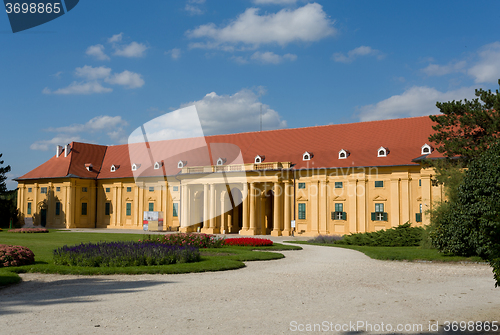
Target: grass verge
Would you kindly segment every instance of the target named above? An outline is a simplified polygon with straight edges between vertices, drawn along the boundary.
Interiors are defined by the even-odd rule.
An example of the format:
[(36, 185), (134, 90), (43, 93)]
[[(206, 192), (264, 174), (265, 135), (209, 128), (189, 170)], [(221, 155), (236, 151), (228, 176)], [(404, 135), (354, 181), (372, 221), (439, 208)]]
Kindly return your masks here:
[(29, 272), (83, 275), (132, 274), (170, 274), (230, 270), (244, 267), (244, 261), (269, 260), (284, 258), (283, 254), (273, 251), (290, 250), (300, 250), (302, 247), (278, 244), (268, 247), (244, 247), (226, 246), (221, 248), (201, 249), (202, 257), (201, 262), (164, 265), (160, 266), (112, 267), (82, 267), (58, 265), (54, 264), (52, 253), (54, 249), (64, 246), (90, 242), (111, 241), (137, 241), (144, 238), (144, 234), (125, 234), (65, 232), (51, 230), (45, 234), (0, 234), (0, 244), (17, 245), (26, 246), (35, 253), (35, 264), (16, 267), (0, 268), (0, 286), (7, 285), (19, 282), (21, 278), (16, 274)]
[(486, 263), (486, 261), (479, 257), (463, 257), (440, 253), (435, 249), (429, 249), (418, 247), (384, 247), (362, 246), (346, 245), (310, 243), (306, 241), (289, 241), (290, 243), (314, 245), (332, 247), (336, 247), (350, 249), (359, 251), (371, 258), (382, 260), (421, 261), (444, 262), (477, 262)]

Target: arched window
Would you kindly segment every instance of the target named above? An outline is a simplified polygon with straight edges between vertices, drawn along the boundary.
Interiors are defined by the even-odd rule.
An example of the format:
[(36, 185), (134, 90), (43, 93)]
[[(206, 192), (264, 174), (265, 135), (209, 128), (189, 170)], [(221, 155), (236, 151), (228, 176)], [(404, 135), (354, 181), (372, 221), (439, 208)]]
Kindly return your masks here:
[(264, 161), (265, 157), (266, 156), (263, 156), (257, 155), (255, 158), (254, 162), (257, 164), (262, 163)]
[(421, 153), (422, 155), (426, 155), (430, 154), (433, 150), (433, 148), (431, 146), (426, 143), (427, 144), (424, 144), (421, 148)]
[(350, 155), (349, 151), (342, 149), (341, 149), (338, 154), (338, 158), (341, 159), (345, 159)]
[(307, 161), (312, 159), (311, 158), (313, 157), (313, 154), (306, 151), (303, 155), (303, 161)]
[(377, 155), (377, 157), (386, 157), (389, 152), (389, 150), (388, 149), (384, 147), (380, 147), (378, 150)]

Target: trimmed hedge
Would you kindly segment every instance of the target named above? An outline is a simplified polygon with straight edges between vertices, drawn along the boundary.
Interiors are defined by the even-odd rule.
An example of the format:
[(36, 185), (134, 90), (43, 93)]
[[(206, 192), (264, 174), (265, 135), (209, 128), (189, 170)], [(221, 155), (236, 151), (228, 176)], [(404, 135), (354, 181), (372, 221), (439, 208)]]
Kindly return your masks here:
[(201, 233), (175, 233), (177, 234), (155, 235), (147, 235), (143, 240), (138, 242), (148, 242), (159, 243), (167, 245), (190, 246), (200, 248), (218, 248), (224, 246), (224, 239), (218, 237), (214, 235)]
[(409, 222), (390, 229), (366, 233), (360, 233), (345, 235), (342, 239), (335, 242), (335, 244), (347, 245), (370, 246), (401, 247), (399, 246), (418, 246), (423, 238), (424, 229), (421, 227), (411, 227), (411, 224)]
[(50, 232), (46, 229), (44, 228), (21, 228), (17, 229), (12, 229), (7, 232), (14, 233), (46, 233)]

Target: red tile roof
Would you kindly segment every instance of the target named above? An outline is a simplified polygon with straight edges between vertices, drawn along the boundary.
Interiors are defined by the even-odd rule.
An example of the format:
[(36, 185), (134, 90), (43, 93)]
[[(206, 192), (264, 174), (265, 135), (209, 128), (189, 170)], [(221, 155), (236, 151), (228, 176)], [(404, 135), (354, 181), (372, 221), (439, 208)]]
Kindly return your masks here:
[[(428, 140), (433, 123), (428, 116), (420, 117), (289, 129), (221, 135), (165, 141), (149, 142), (149, 148), (143, 143), (107, 147), (75, 142), (71, 145), (75, 148), (69, 157), (54, 158), (18, 179), (50, 178), (72, 174), (84, 178), (121, 178), (134, 176), (131, 166), (133, 163), (140, 164), (135, 175), (148, 176), (162, 176), (164, 167), (167, 175), (176, 175), (182, 170), (176, 166), (180, 160), (187, 162), (187, 167), (214, 165), (219, 157), (227, 159), (227, 164), (243, 162), (235, 160), (241, 152), (244, 163), (253, 163), (256, 155), (266, 156), (264, 162), (292, 162), (294, 169), (309, 168), (392, 166), (419, 165), (411, 160), (421, 156), (421, 148)], [(382, 146), (389, 150), (387, 157), (377, 157), (377, 151)], [(338, 159), (338, 153), (342, 148), (351, 154), (345, 159)], [(306, 151), (313, 154), (313, 159), (304, 162), (301, 157)], [(154, 163), (164, 161), (164, 166), (157, 170), (153, 170)], [(93, 163), (93, 170), (89, 172), (85, 167), (85, 163)], [(431, 157), (442, 157), (435, 149)], [(114, 173), (109, 170), (113, 164), (118, 167)]]
[[(90, 144), (75, 142), (70, 143), (71, 149), (67, 157), (64, 157), (64, 152), (58, 157), (55, 155), (49, 160), (33, 170), (18, 178), (15, 180), (50, 178), (59, 178), (71, 176), (82, 178), (90, 178), (94, 179), (98, 176), (107, 147), (105, 146)], [(84, 164), (90, 164), (92, 164), (92, 170), (88, 172)]]

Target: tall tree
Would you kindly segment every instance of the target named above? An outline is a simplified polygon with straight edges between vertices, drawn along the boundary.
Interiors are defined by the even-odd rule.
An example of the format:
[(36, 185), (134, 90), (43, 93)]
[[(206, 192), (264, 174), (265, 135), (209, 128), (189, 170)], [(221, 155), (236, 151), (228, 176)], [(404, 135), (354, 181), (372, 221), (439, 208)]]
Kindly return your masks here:
[[(429, 137), (429, 140), (435, 144), (437, 151), (441, 153), (448, 158), (455, 158), (459, 157), (466, 165), (472, 160), (478, 157), (483, 153), (494, 143), (499, 139), (500, 129), (500, 96), (498, 88), (494, 94), (491, 90), (476, 89), (475, 94), (477, 98), (470, 100), (464, 99), (463, 101), (437, 102), (437, 107), (441, 110), (441, 115), (430, 116), (431, 120), (437, 123), (433, 127), (435, 133)], [(500, 86), (500, 78), (498, 82)]]
[[(0, 166), (0, 195), (5, 193), (7, 192), (7, 188), (6, 183), (7, 178), (6, 174), (11, 171), (11, 169), (10, 165), (6, 165), (8, 166), (2, 167)], [(1, 165), (5, 164), (3, 160), (0, 160), (0, 165)], [(0, 159), (2, 156), (2, 154), (0, 154)]]

